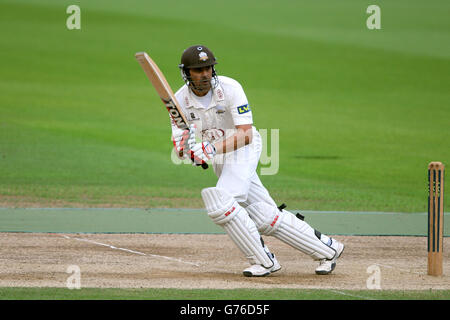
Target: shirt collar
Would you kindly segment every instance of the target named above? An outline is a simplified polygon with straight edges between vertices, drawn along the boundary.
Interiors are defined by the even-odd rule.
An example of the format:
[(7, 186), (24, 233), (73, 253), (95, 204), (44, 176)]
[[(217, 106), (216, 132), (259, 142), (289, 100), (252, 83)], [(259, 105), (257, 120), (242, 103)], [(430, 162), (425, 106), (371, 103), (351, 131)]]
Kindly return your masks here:
[[(213, 90), (212, 98), (210, 104), (205, 110), (207, 110), (218, 105), (218, 103), (224, 101), (225, 99), (223, 88), (221, 87), (220, 83), (217, 83), (216, 87), (210, 90)], [(185, 96), (185, 104), (187, 108), (190, 108), (203, 109), (203, 107), (195, 104), (195, 99), (194, 97), (195, 95), (189, 87), (187, 87), (188, 94), (186, 95)]]

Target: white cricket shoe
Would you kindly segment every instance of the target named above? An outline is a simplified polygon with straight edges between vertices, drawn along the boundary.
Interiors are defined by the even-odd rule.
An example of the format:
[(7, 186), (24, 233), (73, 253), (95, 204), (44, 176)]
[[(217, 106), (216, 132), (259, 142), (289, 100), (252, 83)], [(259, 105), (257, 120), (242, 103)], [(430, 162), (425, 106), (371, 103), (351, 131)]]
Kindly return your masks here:
[(319, 275), (326, 275), (331, 273), (335, 268), (337, 259), (340, 257), (344, 249), (344, 245), (333, 238), (331, 246), (336, 252), (335, 256), (331, 259), (329, 260), (325, 259), (321, 260), (319, 266), (316, 268), (315, 273)]
[(274, 255), (272, 258), (274, 265), (270, 268), (265, 268), (264, 266), (260, 265), (253, 265), (247, 268), (243, 271), (244, 276), (251, 277), (263, 277), (280, 270), (281, 266), (278, 262)]

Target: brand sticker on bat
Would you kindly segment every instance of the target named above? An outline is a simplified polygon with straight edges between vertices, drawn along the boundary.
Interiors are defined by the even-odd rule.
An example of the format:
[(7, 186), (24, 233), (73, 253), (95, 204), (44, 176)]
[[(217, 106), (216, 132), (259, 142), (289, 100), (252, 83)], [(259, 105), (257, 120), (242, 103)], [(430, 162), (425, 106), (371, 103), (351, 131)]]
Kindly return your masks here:
[(173, 101), (171, 100), (164, 100), (162, 99), (168, 111), (174, 122), (178, 128), (188, 128), (188, 126), (184, 121), (182, 117), (176, 107)]

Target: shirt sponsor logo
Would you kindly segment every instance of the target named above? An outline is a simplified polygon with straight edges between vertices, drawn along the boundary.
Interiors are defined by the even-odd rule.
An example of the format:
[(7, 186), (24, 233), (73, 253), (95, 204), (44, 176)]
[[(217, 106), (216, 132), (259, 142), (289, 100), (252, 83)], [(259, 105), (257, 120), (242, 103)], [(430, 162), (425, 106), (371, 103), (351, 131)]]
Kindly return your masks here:
[(202, 131), (202, 140), (206, 140), (212, 143), (214, 141), (218, 140), (224, 136), (225, 134), (224, 130), (220, 129), (212, 128), (213, 129), (203, 130)]
[(216, 90), (217, 96), (219, 100), (223, 100), (224, 99), (224, 95), (222, 90), (220, 88)]
[(200, 118), (196, 116), (194, 112), (190, 112), (189, 117), (190, 115), (190, 120), (199, 120)]
[(239, 114), (243, 114), (249, 112), (250, 110), (251, 112), (250, 107), (247, 103), (246, 105), (239, 106), (237, 107), (238, 113)]

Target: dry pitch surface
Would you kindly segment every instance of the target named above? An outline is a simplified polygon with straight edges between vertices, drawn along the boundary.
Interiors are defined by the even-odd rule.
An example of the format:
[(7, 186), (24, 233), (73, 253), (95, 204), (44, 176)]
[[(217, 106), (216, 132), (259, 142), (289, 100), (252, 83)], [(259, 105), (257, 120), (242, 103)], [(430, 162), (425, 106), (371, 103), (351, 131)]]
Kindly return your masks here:
[[(367, 289), (367, 281), (374, 272), (368, 273), (369, 266), (378, 266), (380, 271), (381, 288), (399, 290), (450, 289), (450, 255), (448, 250), (444, 254), (444, 276), (434, 277), (426, 275), (427, 258), (426, 247), (426, 237), (375, 237), (337, 236), (346, 246), (344, 251), (333, 274), (325, 276), (315, 275), (314, 270), (318, 263), (308, 257), (274, 238), (266, 236), (265, 241), (275, 253), (283, 268), (279, 272), (263, 278), (247, 278), (242, 275), (242, 270), (248, 266), (241, 253), (226, 235), (188, 234), (60, 234), (31, 233), (0, 233), (0, 287), (66, 287), (68, 278), (72, 275), (67, 272), (69, 266), (76, 265), (81, 269), (81, 287), (112, 288), (217, 288), (223, 289), (240, 288), (276, 288)], [(444, 248), (450, 248), (450, 238), (444, 238)]]

